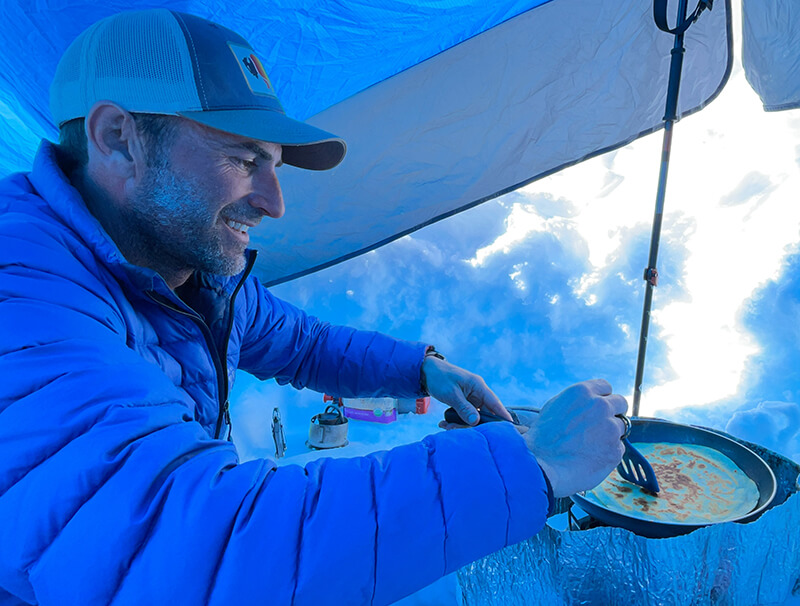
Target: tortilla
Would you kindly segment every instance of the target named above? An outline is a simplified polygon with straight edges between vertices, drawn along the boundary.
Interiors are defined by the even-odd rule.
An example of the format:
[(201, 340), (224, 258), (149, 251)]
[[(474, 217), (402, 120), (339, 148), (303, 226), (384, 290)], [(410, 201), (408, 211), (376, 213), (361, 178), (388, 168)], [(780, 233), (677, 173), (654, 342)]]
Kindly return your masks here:
[(636, 518), (671, 523), (694, 524), (708, 524), (736, 519), (752, 511), (758, 504), (759, 492), (755, 483), (731, 460), (720, 452), (705, 446), (676, 443), (639, 443), (635, 446), (647, 458), (654, 470), (661, 490), (657, 495), (649, 492), (621, 478), (615, 469), (598, 487), (584, 493), (586, 499), (610, 510)]

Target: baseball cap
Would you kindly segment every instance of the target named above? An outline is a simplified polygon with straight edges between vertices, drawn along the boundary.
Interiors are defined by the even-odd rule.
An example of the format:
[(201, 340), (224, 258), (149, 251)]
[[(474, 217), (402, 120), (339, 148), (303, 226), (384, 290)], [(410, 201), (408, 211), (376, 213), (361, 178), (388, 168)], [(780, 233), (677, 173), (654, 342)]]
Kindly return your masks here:
[(220, 25), (199, 17), (166, 9), (153, 9), (120, 13), (99, 21), (80, 34), (66, 50), (59, 63), (50, 90), (50, 104), (53, 117), (59, 127), (70, 120), (87, 116), (94, 103), (101, 100), (113, 101), (130, 112), (181, 116), (222, 131), (283, 145), (283, 162), (305, 169), (322, 170), (333, 168), (341, 162), (346, 152), (346, 143), (335, 135), (287, 116), (263, 65), (250, 44), (236, 33)]

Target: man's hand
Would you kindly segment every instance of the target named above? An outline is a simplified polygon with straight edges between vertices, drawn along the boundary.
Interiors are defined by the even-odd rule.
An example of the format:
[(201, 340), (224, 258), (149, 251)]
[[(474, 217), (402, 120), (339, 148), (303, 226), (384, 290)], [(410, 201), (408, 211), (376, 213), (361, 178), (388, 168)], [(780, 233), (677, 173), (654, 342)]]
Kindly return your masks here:
[(550, 481), (555, 498), (565, 497), (580, 491), (593, 488), (605, 479), (621, 460), (624, 450), (621, 438), (625, 429), (623, 421), (614, 415), (626, 413), (627, 403), (623, 396), (612, 393), (611, 385), (606, 380), (596, 379), (571, 386), (549, 400), (542, 408), (536, 423), (523, 437)]
[(491, 412), (509, 421), (513, 420), (510, 415), (499, 399), (489, 388), (481, 377), (434, 356), (428, 356), (424, 359), (421, 369), (422, 378), (431, 396), (455, 409), (467, 425), (476, 425), (479, 421), (479, 409), (484, 407)]

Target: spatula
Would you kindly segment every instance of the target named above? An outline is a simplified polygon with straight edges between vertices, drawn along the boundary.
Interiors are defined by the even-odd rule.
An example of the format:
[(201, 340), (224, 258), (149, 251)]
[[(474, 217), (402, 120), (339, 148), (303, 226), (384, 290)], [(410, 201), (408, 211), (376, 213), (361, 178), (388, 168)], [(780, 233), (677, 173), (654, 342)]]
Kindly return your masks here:
[(616, 467), (617, 471), (622, 478), (641, 487), (646, 490), (652, 493), (658, 493), (660, 489), (654, 470), (643, 454), (632, 445), (628, 439), (632, 426), (630, 421), (626, 415), (615, 415), (622, 420), (625, 425), (625, 432), (621, 439), (625, 448), (621, 463)]
[[(630, 420), (625, 415), (617, 415), (624, 421), (626, 429), (622, 439), (625, 449), (621, 462), (617, 467), (617, 471), (622, 478), (641, 487), (649, 492), (658, 493), (660, 489), (654, 470), (643, 454), (633, 446), (628, 439), (631, 428)], [(444, 413), (445, 421), (452, 424), (465, 424), (454, 408), (450, 407)], [(487, 411), (480, 411), (480, 423), (504, 421), (504, 419)], [(514, 411), (509, 411), (513, 419), (514, 424), (519, 424), (519, 420)]]

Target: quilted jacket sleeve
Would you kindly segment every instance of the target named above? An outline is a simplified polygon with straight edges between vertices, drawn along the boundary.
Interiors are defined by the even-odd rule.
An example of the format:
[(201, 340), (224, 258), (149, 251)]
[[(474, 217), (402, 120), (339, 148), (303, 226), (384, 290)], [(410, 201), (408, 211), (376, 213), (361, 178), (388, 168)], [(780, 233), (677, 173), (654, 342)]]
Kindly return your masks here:
[(305, 387), (343, 397), (371, 396), (416, 397), (420, 395), (420, 368), (426, 348), (425, 344), (398, 340), (377, 332), (355, 330), (349, 327), (330, 325), (275, 297), (255, 279), (251, 278), (244, 287), (245, 316), (239, 367), (262, 379), (275, 377), (280, 384), (290, 383), (298, 389)]
[(239, 464), (233, 445), (210, 438), (193, 419), (190, 404), (156, 364), (147, 362), (126, 346), (126, 328), (102, 271), (88, 259), (69, 254), (74, 238), (50, 222), (23, 225), (7, 213), (0, 225), (0, 595), (41, 606), (258, 604), (335, 605), (388, 604), (474, 559), (535, 534), (544, 524), (548, 496), (540, 469), (513, 428), (504, 424), (433, 435), (422, 442), (366, 457), (276, 468), (268, 459)]

